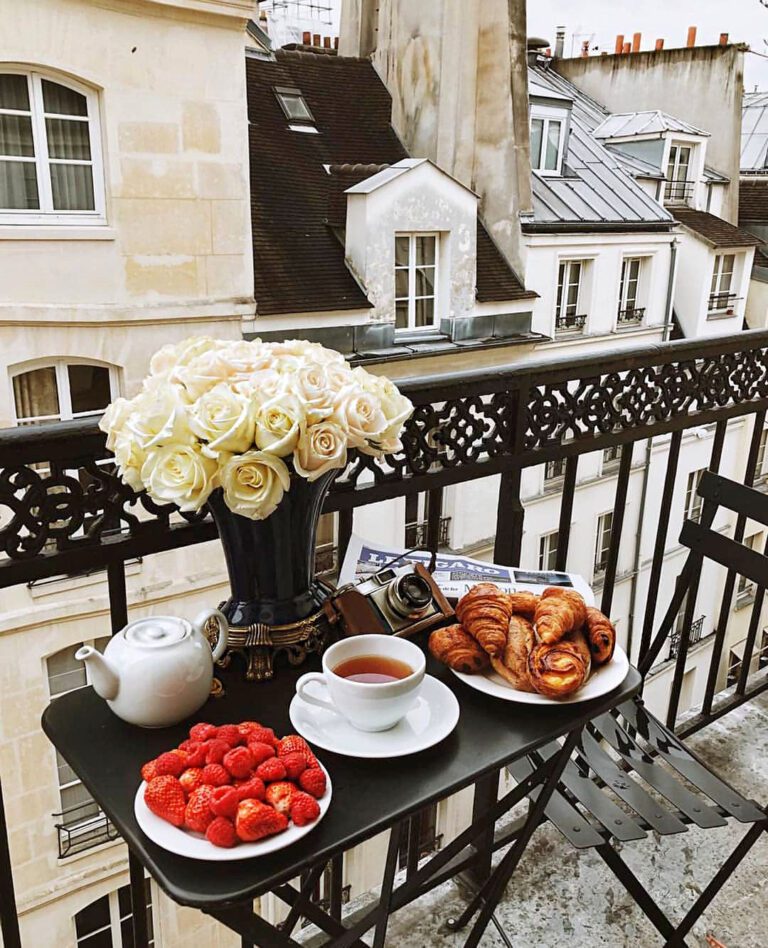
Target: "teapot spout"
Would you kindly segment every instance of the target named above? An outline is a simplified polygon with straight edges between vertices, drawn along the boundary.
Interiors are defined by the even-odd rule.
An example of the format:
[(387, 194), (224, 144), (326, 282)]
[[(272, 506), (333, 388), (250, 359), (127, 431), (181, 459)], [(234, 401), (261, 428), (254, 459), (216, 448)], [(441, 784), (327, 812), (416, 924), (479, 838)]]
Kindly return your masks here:
[(100, 652), (89, 646), (82, 646), (75, 654), (76, 659), (85, 662), (88, 668), (90, 680), (97, 694), (105, 700), (114, 700), (117, 696), (119, 688), (119, 677), (113, 666)]

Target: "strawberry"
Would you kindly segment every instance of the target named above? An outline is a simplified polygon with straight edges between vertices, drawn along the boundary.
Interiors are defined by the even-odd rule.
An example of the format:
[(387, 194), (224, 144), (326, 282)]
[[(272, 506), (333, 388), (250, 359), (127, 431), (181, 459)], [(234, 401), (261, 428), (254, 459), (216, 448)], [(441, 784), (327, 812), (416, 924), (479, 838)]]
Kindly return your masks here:
[(210, 724), (204, 723), (199, 723), (194, 725), (190, 728), (189, 735), (191, 740), (199, 742), (207, 741), (216, 738), (217, 734), (218, 728)]
[(224, 741), (217, 738), (209, 742), (207, 746), (206, 764), (220, 764), (227, 752), (231, 749), (229, 744)]
[(144, 781), (148, 783), (155, 777), (158, 776), (156, 765), (156, 760), (151, 760), (143, 765), (141, 769), (141, 775)]
[(270, 758), (262, 762), (256, 769), (254, 774), (265, 782), (283, 781), (287, 775), (286, 769), (283, 763), (277, 758)]
[(185, 743), (190, 745), (186, 750), (188, 767), (203, 768), (207, 762), (208, 742), (203, 742), (199, 743), (190, 741)]
[(226, 817), (230, 819), (235, 819), (238, 806), (241, 801), (241, 796), (238, 788), (231, 786), (221, 786), (213, 789), (210, 799), (210, 807), (213, 813), (217, 817)]
[(220, 764), (208, 764), (203, 768), (202, 775), (203, 783), (213, 786), (221, 786), (231, 783), (231, 778), (229, 772)]
[(182, 751), (175, 750), (161, 754), (155, 761), (155, 771), (158, 776), (163, 775), (170, 775), (174, 777), (179, 777), (186, 768), (187, 764), (186, 754)]
[(144, 800), (147, 806), (154, 814), (178, 827), (184, 823), (184, 816), (186, 801), (183, 790), (178, 780), (170, 775), (162, 775), (154, 778), (148, 783), (144, 793)]
[(189, 768), (179, 777), (179, 781), (187, 796), (188, 796), (199, 787), (203, 785), (203, 771), (199, 768)]
[(249, 741), (248, 748), (252, 755), (254, 762), (254, 766), (258, 766), (263, 761), (275, 756), (275, 748), (271, 745), (263, 742)]
[(254, 776), (247, 780), (241, 781), (236, 785), (240, 796), (240, 800), (251, 799), (255, 799), (261, 801), (265, 800), (265, 783), (258, 777)]
[(266, 790), (266, 802), (273, 806), (277, 811), (287, 815), (290, 808), (293, 795), (298, 791), (294, 784), (284, 781), (279, 781), (268, 786)]
[(239, 803), (235, 824), (237, 836), (245, 842), (254, 841), (282, 832), (288, 827), (288, 818), (271, 807), (258, 801), (249, 799)]
[(246, 747), (238, 747), (229, 751), (224, 757), (222, 763), (232, 776), (238, 778), (247, 778), (250, 774), (255, 765), (254, 758), (250, 750)]
[(290, 817), (296, 826), (304, 826), (316, 820), (320, 814), (320, 807), (316, 799), (307, 793), (296, 790), (292, 796), (290, 801), (289, 812)]
[(197, 833), (205, 833), (208, 827), (215, 817), (210, 805), (212, 791), (211, 787), (203, 785), (192, 793), (185, 809), (184, 822), (185, 828)]
[(261, 742), (273, 746), (277, 746), (278, 740), (275, 735), (273, 729), (255, 723), (254, 726), (248, 728), (248, 742), (255, 741)]
[(244, 739), (236, 725), (232, 724), (228, 724), (219, 726), (218, 731), (216, 736), (218, 740), (223, 740), (232, 747), (245, 743)]
[(194, 741), (190, 739), (187, 739), (179, 744), (178, 749), (188, 754), (198, 746), (198, 742)]
[(308, 765), (303, 755), (299, 752), (292, 752), (280, 758), (285, 766), (288, 778), (294, 780), (298, 779), (301, 773), (306, 769)]
[(316, 798), (320, 798), (325, 794), (326, 788), (326, 777), (324, 771), (318, 767), (306, 769), (299, 777), (299, 784), (302, 789)]
[(213, 845), (224, 848), (232, 848), (238, 842), (234, 824), (231, 820), (223, 817), (216, 817), (208, 826), (205, 833), (206, 837)]
[(242, 737), (247, 741), (254, 739), (252, 736), (253, 732), (264, 730), (262, 726), (259, 722), (251, 721), (244, 721), (237, 725), (238, 730)]
[(312, 756), (312, 752), (306, 741), (298, 735), (292, 734), (285, 737), (280, 740), (278, 746), (278, 756), (283, 757), (288, 754), (298, 752), (305, 756), (305, 759)]

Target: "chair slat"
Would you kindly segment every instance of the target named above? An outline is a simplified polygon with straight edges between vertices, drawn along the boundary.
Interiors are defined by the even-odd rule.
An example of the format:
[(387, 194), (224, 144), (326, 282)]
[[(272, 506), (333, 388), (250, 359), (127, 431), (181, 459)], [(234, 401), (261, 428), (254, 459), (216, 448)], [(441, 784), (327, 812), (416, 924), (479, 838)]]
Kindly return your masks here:
[[(565, 838), (576, 848), (580, 849), (591, 848), (602, 845), (605, 841), (593, 826), (587, 821), (582, 816), (561, 793), (555, 790), (545, 810), (545, 815)], [(516, 781), (520, 782), (533, 773), (534, 767), (529, 759), (525, 758), (515, 762), (507, 767), (508, 772)], [(536, 800), (540, 788), (536, 788), (528, 795), (530, 799)]]
[[(591, 778), (582, 774), (573, 762), (569, 760), (561, 778), (561, 783), (578, 801), (612, 836), (621, 841), (627, 841), (647, 838), (647, 833), (633, 820), (632, 816), (615, 804), (596, 784)], [(548, 757), (559, 751), (559, 744), (552, 742), (539, 750), (539, 754)]]
[(688, 827), (674, 814), (668, 811), (663, 804), (656, 800), (642, 787), (632, 779), (631, 775), (619, 768), (616, 763), (590, 734), (585, 731), (582, 736), (581, 748), (584, 758), (595, 773), (621, 799), (625, 802), (655, 831), (662, 835), (669, 835), (677, 833), (687, 832)]
[(748, 486), (726, 478), (710, 471), (705, 471), (701, 478), (697, 490), (697, 494), (705, 499), (715, 500), (720, 506), (730, 510), (768, 526), (768, 496)]
[(684, 787), (643, 751), (641, 747), (626, 733), (612, 716), (604, 714), (596, 718), (592, 722), (601, 734), (630, 765), (645, 782), (664, 796), (692, 821), (702, 828), (709, 828), (726, 825), (726, 821), (721, 815)]
[(683, 525), (680, 535), (680, 543), (710, 560), (735, 571), (761, 586), (768, 586), (768, 559), (761, 553), (750, 549), (740, 542), (688, 519)]
[(705, 795), (739, 821), (744, 822), (757, 822), (765, 819), (765, 815), (759, 807), (744, 797), (714, 774), (687, 749), (671, 731), (655, 718), (641, 705), (633, 700), (619, 707), (619, 711), (638, 733), (654, 747), (665, 761)]

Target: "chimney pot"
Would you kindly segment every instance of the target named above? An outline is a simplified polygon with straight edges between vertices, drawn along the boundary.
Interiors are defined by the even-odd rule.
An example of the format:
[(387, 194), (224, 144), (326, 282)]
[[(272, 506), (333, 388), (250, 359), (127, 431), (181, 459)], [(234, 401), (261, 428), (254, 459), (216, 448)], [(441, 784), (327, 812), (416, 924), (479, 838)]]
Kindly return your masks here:
[(632, 46), (632, 52), (639, 52), (641, 43), (641, 33), (636, 31), (633, 35)]
[(696, 43), (697, 26), (690, 26), (688, 29), (686, 47), (694, 47)]
[(625, 42), (623, 45), (622, 49), (622, 53), (625, 54), (629, 54), (631, 50), (631, 45), (629, 42)]
[(566, 30), (564, 26), (558, 26), (556, 30), (555, 57), (558, 58), (563, 58), (564, 52), (565, 34)]
[(326, 50), (331, 48), (331, 37), (329, 36), (324, 36), (323, 39), (323, 46)]
[(313, 45), (316, 47), (320, 47), (321, 43), (321, 38), (320, 34), (313, 34)]
[(302, 35), (302, 43), (307, 46), (311, 45), (312, 39), (310, 31), (304, 31)]
[(589, 56), (589, 40), (582, 41), (581, 54), (581, 58), (585, 58)]
[(624, 35), (619, 33), (616, 37), (614, 52), (616, 54), (621, 54), (623, 50), (624, 40)]
[(720, 45), (728, 45), (729, 35), (726, 31), (726, 33), (721, 33), (720, 36), (719, 41)]
[(655, 49), (658, 51), (663, 50), (664, 46), (664, 39), (662, 38), (658, 38), (655, 43)]
[(333, 48), (338, 51), (339, 41), (339, 37), (338, 35), (334, 37)]
[(545, 55), (548, 59), (552, 57), (552, 51), (551, 47), (547, 47), (545, 51)]

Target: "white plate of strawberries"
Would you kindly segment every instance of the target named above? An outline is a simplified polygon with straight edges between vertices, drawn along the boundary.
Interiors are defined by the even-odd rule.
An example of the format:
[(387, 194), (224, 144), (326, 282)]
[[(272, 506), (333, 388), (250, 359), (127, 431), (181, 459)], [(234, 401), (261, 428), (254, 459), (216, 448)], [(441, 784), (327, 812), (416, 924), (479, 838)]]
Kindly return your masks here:
[(194, 724), (187, 740), (142, 766), (142, 782), (135, 797), (134, 810), (139, 827), (154, 843), (175, 854), (203, 860), (224, 861), (250, 858), (279, 850), (301, 839), (325, 816), (331, 799), (331, 777), (302, 737), (292, 734), (279, 739), (270, 728), (248, 720), (236, 725)]

